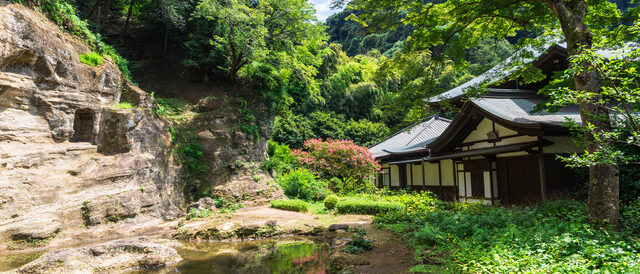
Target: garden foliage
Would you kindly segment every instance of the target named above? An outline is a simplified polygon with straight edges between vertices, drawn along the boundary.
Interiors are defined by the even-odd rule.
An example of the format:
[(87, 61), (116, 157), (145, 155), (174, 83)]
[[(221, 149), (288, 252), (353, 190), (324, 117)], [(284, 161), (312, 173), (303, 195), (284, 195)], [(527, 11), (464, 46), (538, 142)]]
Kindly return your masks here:
[(348, 140), (333, 140), (329, 139), (325, 141), (318, 139), (312, 139), (305, 141), (303, 149), (295, 150), (292, 153), (298, 160), (302, 166), (312, 171), (323, 179), (338, 178), (344, 180), (349, 178), (351, 183), (357, 186), (353, 188), (368, 189), (374, 187), (369, 178), (376, 175), (380, 171), (381, 167), (375, 160), (367, 148), (359, 146)]
[(408, 237), (410, 244), (416, 247), (417, 260), (426, 264), (416, 266), (413, 270), (419, 272), (470, 272), (474, 273), (567, 272), (635, 272), (640, 266), (640, 243), (629, 234), (617, 232), (609, 232), (591, 227), (587, 221), (585, 203), (573, 201), (558, 201), (550, 202), (531, 208), (517, 209), (508, 209), (477, 204), (449, 203), (435, 202), (427, 198), (424, 202), (414, 201), (415, 207), (409, 207), (405, 210), (386, 211), (376, 217), (375, 222), (380, 226), (393, 230), (397, 233)]
[(282, 199), (280, 200), (274, 200), (270, 203), (272, 208), (274, 208), (291, 211), (303, 212), (307, 212), (308, 210), (308, 205), (305, 201), (299, 200), (293, 199), (295, 200)]
[(324, 199), (330, 192), (325, 182), (317, 178), (315, 174), (305, 169), (299, 168), (284, 174), (276, 178), (276, 180), (282, 187), (286, 196), (293, 199), (299, 199), (309, 201), (319, 201)]
[(325, 208), (329, 210), (330, 210), (334, 209), (336, 205), (339, 201), (339, 199), (337, 196), (333, 195), (328, 195), (330, 196), (326, 197), (323, 203)]

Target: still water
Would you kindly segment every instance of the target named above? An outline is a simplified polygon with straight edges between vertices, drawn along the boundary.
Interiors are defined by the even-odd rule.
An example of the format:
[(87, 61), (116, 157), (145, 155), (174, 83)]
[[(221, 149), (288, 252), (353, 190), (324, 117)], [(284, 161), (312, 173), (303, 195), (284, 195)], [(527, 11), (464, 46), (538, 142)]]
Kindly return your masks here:
[(329, 248), (328, 244), (302, 238), (294, 238), (290, 239), (264, 240), (228, 243), (185, 243), (185, 247), (178, 250), (183, 259), (180, 264), (167, 268), (167, 272), (184, 273), (325, 273), (328, 268)]

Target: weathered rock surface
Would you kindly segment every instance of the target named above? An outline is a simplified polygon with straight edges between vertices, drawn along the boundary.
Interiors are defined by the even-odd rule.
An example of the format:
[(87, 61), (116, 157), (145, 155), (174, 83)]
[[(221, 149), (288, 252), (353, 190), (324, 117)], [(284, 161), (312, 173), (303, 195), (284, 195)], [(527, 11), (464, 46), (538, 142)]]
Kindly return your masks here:
[(194, 209), (199, 210), (197, 211), (205, 210), (207, 209), (211, 211), (215, 211), (216, 210), (215, 201), (209, 197), (205, 197), (200, 199), (197, 202), (193, 203), (187, 207), (187, 213)]
[[(259, 114), (261, 108), (259, 103), (248, 105), (238, 98), (225, 97), (220, 99), (203, 99), (194, 107), (194, 111), (198, 113), (189, 124), (189, 128), (197, 128), (196, 140), (202, 149), (208, 172), (205, 177), (199, 179), (212, 186), (209, 190), (213, 196), (220, 196), (233, 203), (241, 203), (247, 207), (263, 205), (274, 199), (284, 198), (284, 193), (273, 181), (272, 176), (263, 170), (264, 161), (267, 157), (267, 136), (271, 135), (267, 131), (272, 127), (273, 119), (265, 110)], [(257, 132), (248, 133), (241, 128), (254, 125)], [(241, 109), (251, 109), (255, 113), (248, 114), (242, 113)], [(249, 120), (248, 116), (252, 116)]]
[(157, 269), (180, 262), (182, 259), (174, 248), (154, 242), (150, 239), (146, 237), (140, 237), (136, 238), (123, 239), (86, 247), (64, 249), (48, 252), (44, 254), (38, 259), (15, 270), (8, 273), (90, 273), (94, 272), (105, 273), (114, 273), (125, 272), (129, 270), (142, 269)]
[[(114, 63), (106, 58), (100, 67), (93, 67), (80, 62), (77, 55), (89, 52), (87, 47), (66, 34), (40, 14), (23, 6), (0, 2), (0, 243), (9, 238), (48, 238), (65, 229), (117, 221), (143, 214), (160, 218), (172, 218), (181, 213), (180, 207), (183, 201), (177, 168), (172, 165), (171, 140), (166, 123), (152, 111), (153, 98), (124, 79)], [(114, 109), (119, 102), (128, 102), (137, 107), (130, 109)]]

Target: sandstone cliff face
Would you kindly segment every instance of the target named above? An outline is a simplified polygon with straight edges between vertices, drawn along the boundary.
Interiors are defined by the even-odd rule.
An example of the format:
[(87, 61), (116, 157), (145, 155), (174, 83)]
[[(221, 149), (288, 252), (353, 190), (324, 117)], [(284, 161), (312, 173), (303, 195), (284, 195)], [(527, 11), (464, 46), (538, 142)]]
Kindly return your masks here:
[[(272, 128), (273, 118), (259, 102), (247, 106), (245, 101), (236, 98), (223, 97), (218, 99), (203, 99), (193, 108), (197, 114), (187, 123), (186, 127), (197, 129), (196, 140), (202, 149), (207, 171), (198, 180), (210, 187), (206, 190), (213, 196), (223, 197), (231, 203), (240, 204), (246, 207), (257, 206), (268, 204), (270, 200), (286, 198), (284, 193), (271, 176), (263, 169), (264, 161), (267, 157), (267, 141), (266, 136), (270, 136), (268, 130)], [(253, 119), (250, 123), (243, 116), (241, 109), (252, 110)], [(252, 124), (258, 132), (248, 133), (242, 130), (242, 125)]]
[[(14, 240), (51, 237), (66, 229), (117, 221), (142, 215), (163, 218), (172, 218), (178, 215), (183, 201), (177, 168), (172, 165), (171, 137), (167, 130), (167, 124), (153, 112), (153, 98), (124, 79), (114, 63), (106, 59), (100, 67), (91, 67), (80, 62), (77, 55), (89, 52), (88, 48), (63, 32), (40, 14), (22, 6), (0, 2), (0, 243), (9, 237)], [(119, 102), (128, 102), (137, 107), (129, 109), (114, 108)]]

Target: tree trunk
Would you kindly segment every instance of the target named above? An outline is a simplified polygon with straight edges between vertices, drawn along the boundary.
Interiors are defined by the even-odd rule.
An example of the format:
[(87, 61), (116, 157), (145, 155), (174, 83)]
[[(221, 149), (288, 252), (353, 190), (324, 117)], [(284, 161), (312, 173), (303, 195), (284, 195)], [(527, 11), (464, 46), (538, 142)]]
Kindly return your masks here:
[(131, 0), (129, 6), (127, 13), (126, 22), (125, 20), (125, 25), (121, 34), (121, 36), (125, 36), (124, 35), (127, 31), (129, 26), (130, 20), (132, 14), (132, 10), (134, 6), (135, 2), (135, 0)]
[(165, 22), (165, 32), (164, 36), (163, 53), (163, 57), (166, 56), (168, 44), (169, 25), (169, 23), (167, 22)]
[[(589, 167), (588, 215), (590, 220), (598, 226), (617, 227), (619, 212), (619, 184), (618, 167), (600, 164)], [(587, 49), (592, 47), (592, 34), (583, 20), (587, 10), (587, 5), (584, 0), (567, 2), (560, 0), (545, 0), (559, 20), (566, 40), (568, 54), (572, 56), (577, 55), (580, 47)], [(592, 124), (595, 132), (611, 132), (611, 123), (608, 111), (603, 105), (595, 104), (598, 98), (592, 98), (593, 100), (580, 103), (580, 112), (583, 125)], [(598, 73), (593, 69), (574, 76), (575, 90), (601, 93), (601, 83)], [(587, 152), (595, 152), (602, 146), (607, 146), (613, 144), (603, 144), (596, 141), (593, 134), (585, 131), (585, 140)], [(584, 68), (588, 68), (588, 64), (583, 64)]]
[(111, 12), (111, 0), (106, 0), (105, 3), (105, 8), (104, 13), (102, 17), (102, 19), (99, 23), (101, 27), (102, 27), (106, 26), (108, 22), (107, 22), (109, 18), (108, 18)]

